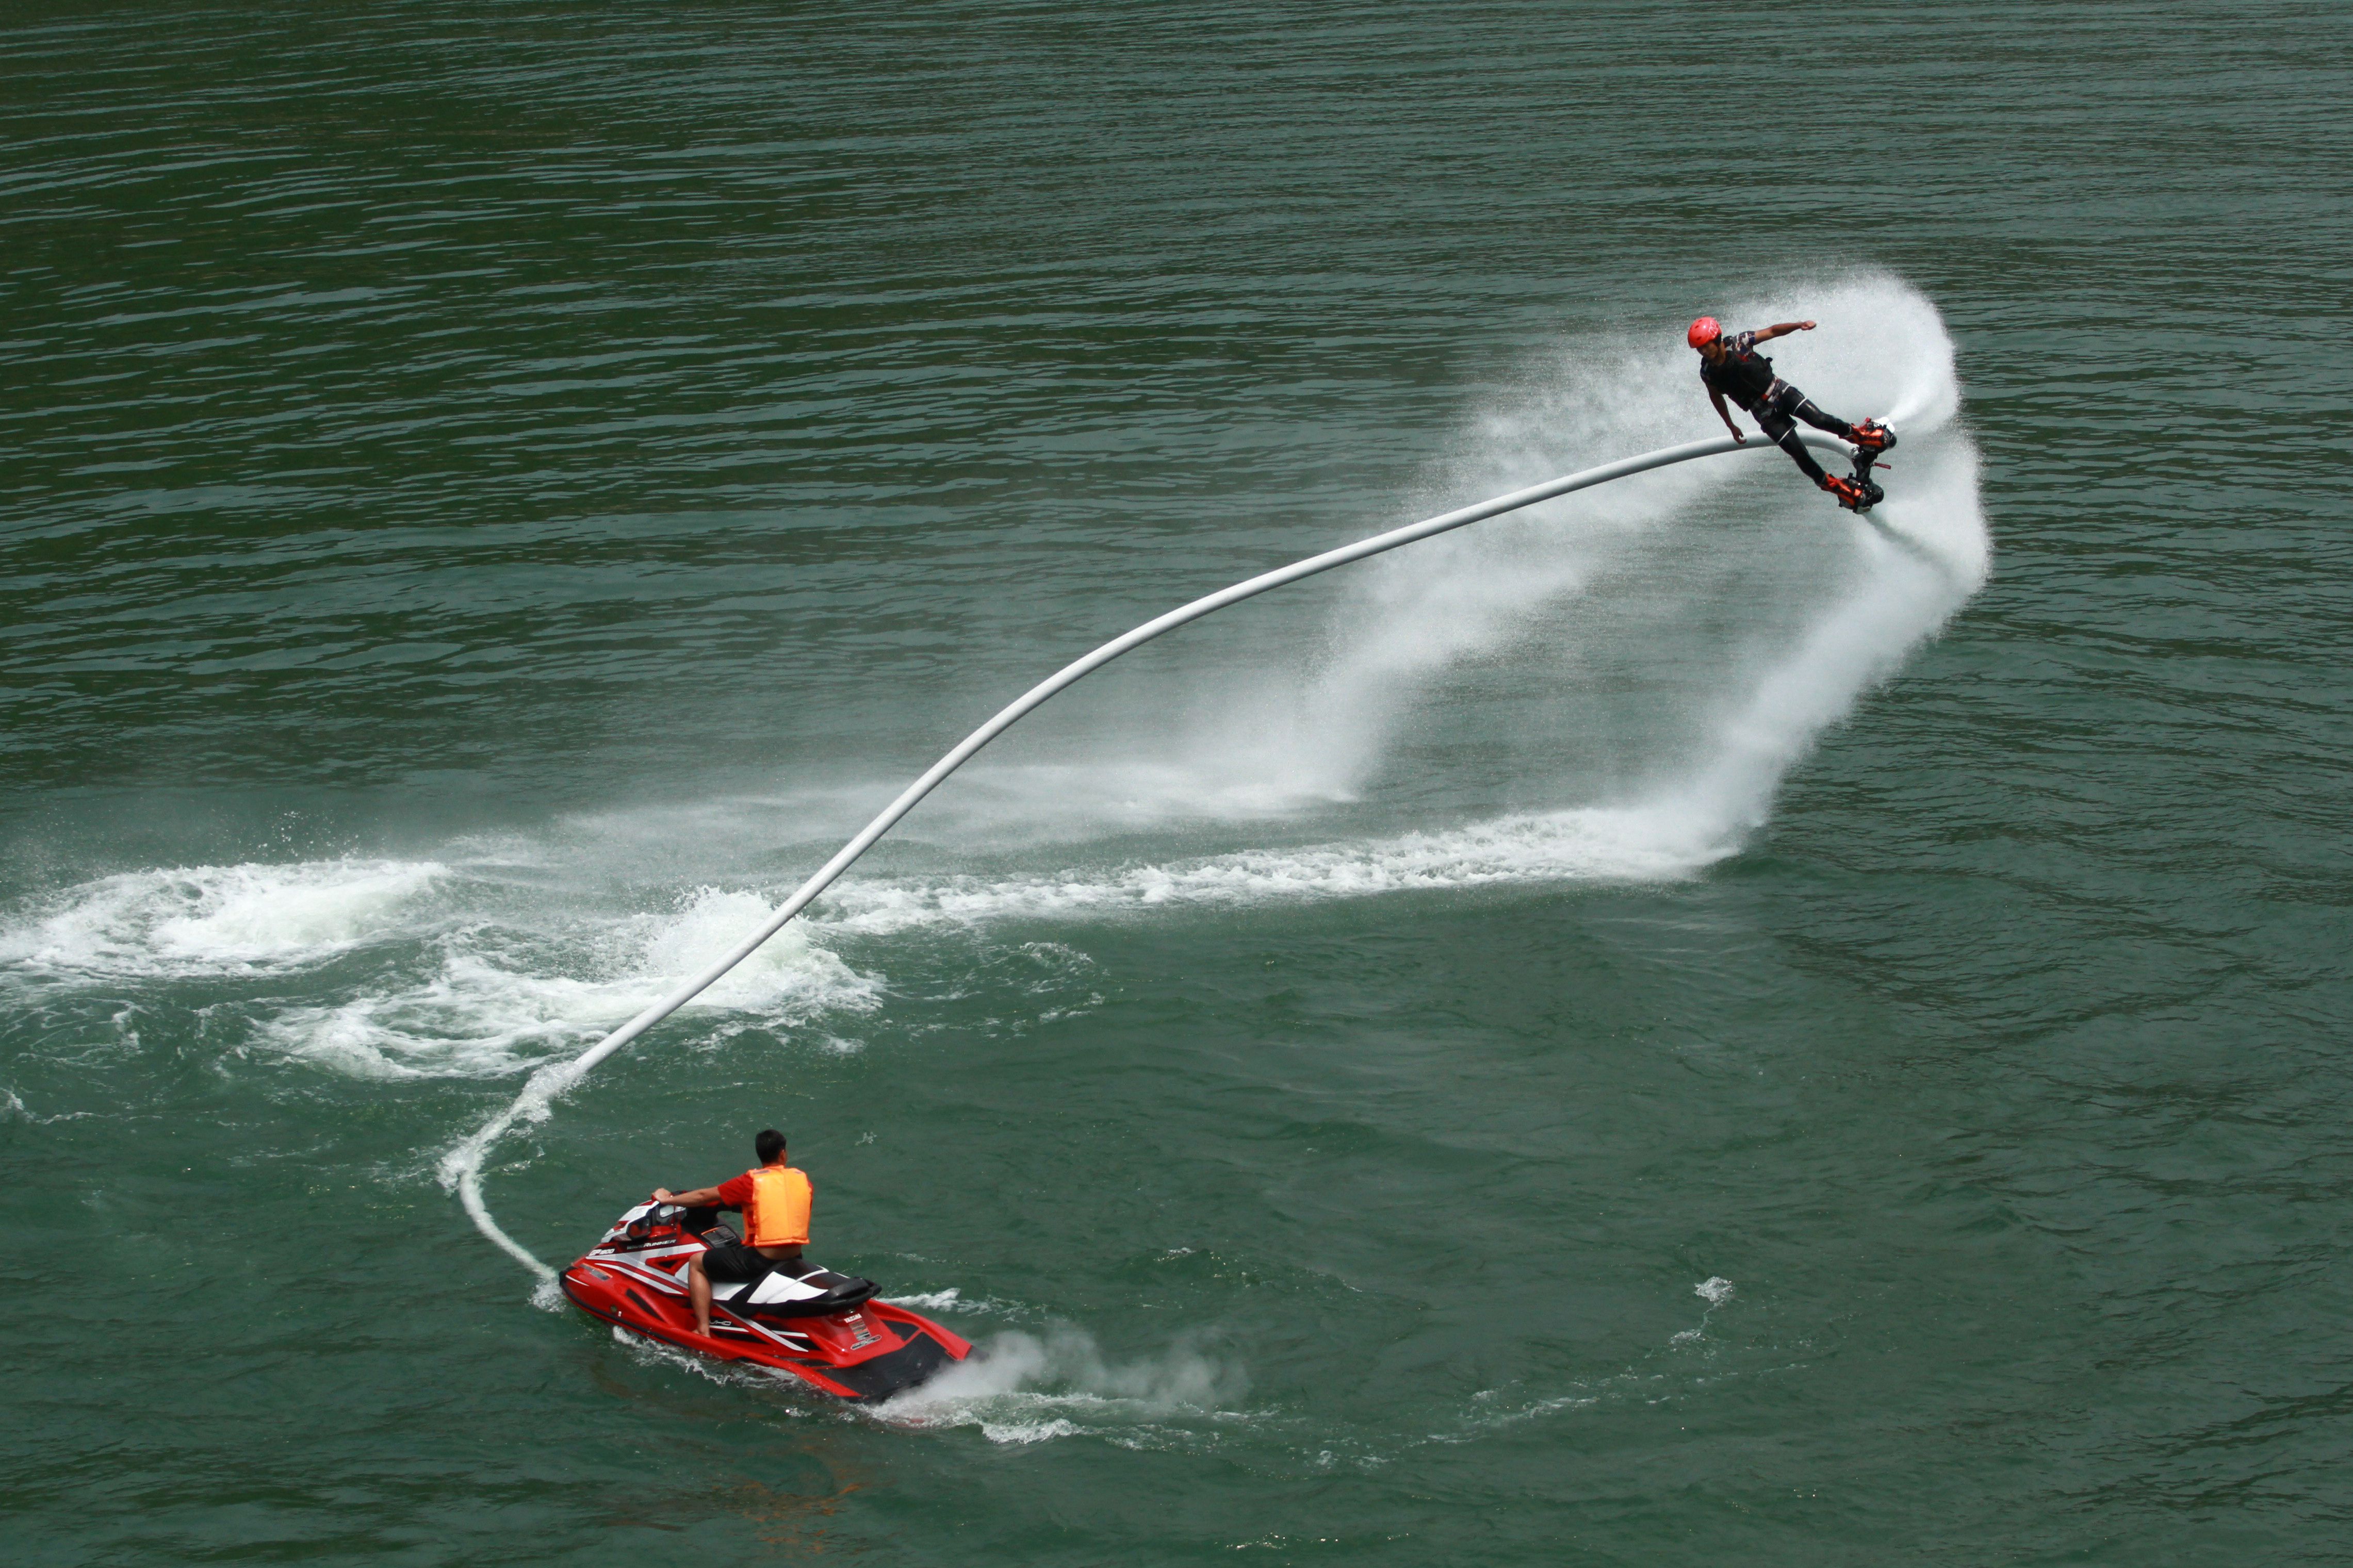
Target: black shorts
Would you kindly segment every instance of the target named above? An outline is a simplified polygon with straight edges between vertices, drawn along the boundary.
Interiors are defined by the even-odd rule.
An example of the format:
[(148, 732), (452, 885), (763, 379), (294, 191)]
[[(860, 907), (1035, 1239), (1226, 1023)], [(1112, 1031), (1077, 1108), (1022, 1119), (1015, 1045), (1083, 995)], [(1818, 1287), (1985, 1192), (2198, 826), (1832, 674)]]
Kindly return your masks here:
[(773, 1259), (743, 1242), (727, 1242), (709, 1248), (701, 1256), (705, 1275), (712, 1280), (751, 1282), (763, 1279), (777, 1263), (792, 1261), (798, 1254)]

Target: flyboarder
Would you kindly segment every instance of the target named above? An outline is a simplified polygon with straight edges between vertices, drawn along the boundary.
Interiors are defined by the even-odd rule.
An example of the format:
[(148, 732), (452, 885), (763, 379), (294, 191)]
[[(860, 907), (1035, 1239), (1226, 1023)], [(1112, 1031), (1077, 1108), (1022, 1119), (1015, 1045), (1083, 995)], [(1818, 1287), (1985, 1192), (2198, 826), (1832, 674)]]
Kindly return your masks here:
[[(1746, 440), (1725, 405), (1727, 396), (1749, 413), (1765, 434), (1783, 448), (1819, 488), (1832, 494), (1841, 507), (1861, 513), (1883, 499), (1883, 492), (1868, 476), (1876, 457), (1897, 444), (1895, 435), (1883, 424), (1869, 419), (1852, 426), (1828, 414), (1773, 372), (1771, 360), (1757, 352), (1757, 345), (1795, 331), (1814, 330), (1814, 321), (1791, 321), (1727, 336), (1715, 318), (1703, 316), (1690, 325), (1686, 342), (1702, 355), (1701, 377), (1715, 410), (1737, 441)], [(1853, 477), (1827, 475), (1795, 432), (1795, 419), (1845, 438), (1858, 447)]]

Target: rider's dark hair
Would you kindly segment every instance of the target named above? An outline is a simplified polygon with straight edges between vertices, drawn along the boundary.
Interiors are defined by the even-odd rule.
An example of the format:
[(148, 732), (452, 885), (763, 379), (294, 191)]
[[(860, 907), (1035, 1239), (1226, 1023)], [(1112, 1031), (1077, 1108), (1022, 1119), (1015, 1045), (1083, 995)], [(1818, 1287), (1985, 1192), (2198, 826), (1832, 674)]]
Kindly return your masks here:
[(787, 1139), (782, 1131), (773, 1129), (761, 1131), (755, 1137), (755, 1152), (763, 1165), (772, 1163), (784, 1154), (787, 1147)]

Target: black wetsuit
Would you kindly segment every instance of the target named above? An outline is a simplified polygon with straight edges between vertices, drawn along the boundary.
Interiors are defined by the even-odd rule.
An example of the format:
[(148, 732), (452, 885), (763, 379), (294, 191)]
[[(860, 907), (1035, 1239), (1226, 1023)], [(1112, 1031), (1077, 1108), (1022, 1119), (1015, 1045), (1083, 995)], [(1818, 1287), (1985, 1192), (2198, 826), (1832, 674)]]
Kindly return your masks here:
[(1820, 485), (1826, 474), (1796, 434), (1795, 420), (1851, 440), (1854, 435), (1852, 426), (1827, 414), (1774, 373), (1770, 359), (1756, 351), (1757, 333), (1746, 331), (1723, 341), (1726, 351), (1720, 361), (1702, 357), (1701, 373), (1704, 384), (1750, 413), (1765, 434), (1783, 448), (1810, 478)]

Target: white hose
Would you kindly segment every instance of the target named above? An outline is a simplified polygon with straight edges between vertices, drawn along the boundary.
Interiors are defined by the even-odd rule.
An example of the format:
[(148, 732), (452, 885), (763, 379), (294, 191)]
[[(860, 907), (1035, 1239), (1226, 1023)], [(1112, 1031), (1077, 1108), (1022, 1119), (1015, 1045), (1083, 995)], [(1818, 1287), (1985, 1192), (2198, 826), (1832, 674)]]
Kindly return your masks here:
[[(466, 1211), (484, 1236), (545, 1280), (556, 1277), (553, 1270), (503, 1232), (486, 1209), (480, 1193), (481, 1164), (489, 1150), (521, 1120), (543, 1120), (552, 1103), (607, 1058), (696, 996), (775, 935), (937, 785), (1016, 721), (1086, 675), (1141, 645), (1212, 612), (1304, 578), (1488, 518), (1630, 475), (1708, 456), (1745, 449), (1778, 449), (1761, 438), (1744, 446), (1726, 436), (1677, 446), (1585, 470), (1366, 539), (1253, 577), (1172, 610), (1094, 649), (1034, 687), (992, 717), (921, 775), (792, 894), (763, 925), (701, 972), (575, 1058), (537, 1068), (512, 1102), (444, 1156), (439, 1168), (444, 1185), (455, 1184)], [(1852, 457), (1852, 447), (1826, 435), (1799, 432), (1808, 446)]]

